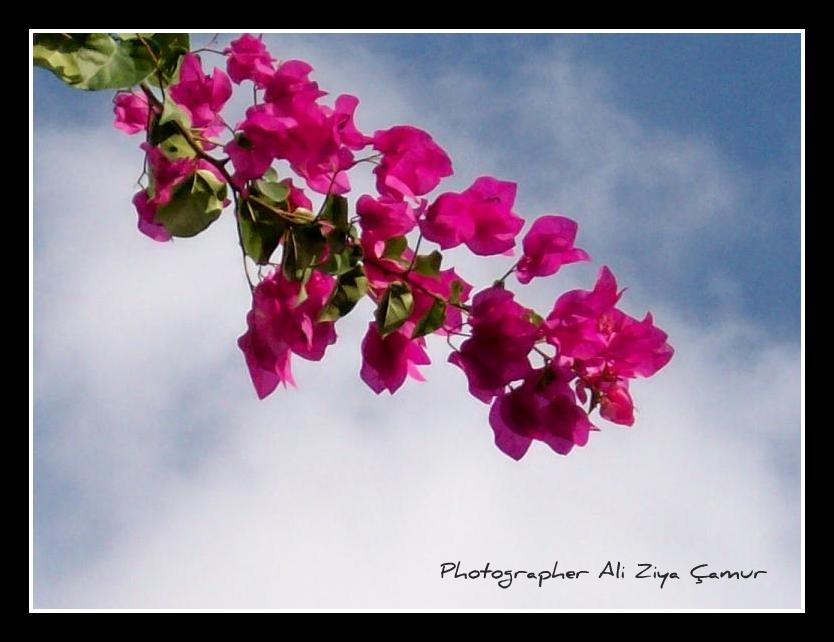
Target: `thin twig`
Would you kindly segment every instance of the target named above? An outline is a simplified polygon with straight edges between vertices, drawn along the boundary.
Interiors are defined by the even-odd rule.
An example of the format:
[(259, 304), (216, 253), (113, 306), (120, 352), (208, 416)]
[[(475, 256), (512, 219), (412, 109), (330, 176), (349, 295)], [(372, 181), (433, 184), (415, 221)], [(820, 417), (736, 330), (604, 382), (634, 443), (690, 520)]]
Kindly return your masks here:
[(304, 224), (312, 222), (315, 219), (307, 216), (300, 216), (293, 213), (275, 207), (258, 197), (251, 194), (244, 199), (252, 201), (258, 204), (282, 218), (290, 222)]
[(243, 266), (245, 275), (251, 292), (254, 294), (255, 286), (249, 273), (246, 258), (246, 252), (244, 246), (242, 235), (242, 231), (239, 214), (240, 203), (237, 192), (233, 189), (233, 193), (235, 204), (235, 220), (239, 245), (241, 250)]
[(502, 283), (516, 270), (518, 266), (518, 262), (516, 262), (503, 276), (495, 281), (495, 283)]
[(420, 231), (418, 237), (410, 264), (406, 272), (406, 274), (410, 273), (413, 269), (417, 259), (420, 246), (421, 242), (423, 238), (422, 231)]

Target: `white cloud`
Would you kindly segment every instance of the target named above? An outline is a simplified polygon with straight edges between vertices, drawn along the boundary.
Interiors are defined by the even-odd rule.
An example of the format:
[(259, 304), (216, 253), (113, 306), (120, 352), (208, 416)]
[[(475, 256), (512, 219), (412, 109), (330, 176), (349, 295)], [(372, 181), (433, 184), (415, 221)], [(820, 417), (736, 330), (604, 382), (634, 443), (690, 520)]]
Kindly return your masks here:
[[(36, 396), (36, 606), (205, 607), (411, 607), (798, 606), (798, 516), (799, 356), (796, 347), (774, 343), (749, 319), (727, 317), (712, 326), (685, 319), (663, 301), (646, 301), (646, 276), (629, 263), (629, 252), (641, 251), (638, 265), (684, 269), (724, 220), (745, 182), (707, 142), (656, 131), (617, 110), (606, 92), (605, 79), (561, 50), (536, 55), (507, 92), (484, 103), (485, 79), (451, 68), (426, 89), (403, 82), (401, 62), (381, 60), (359, 45), (326, 47), (291, 38), (293, 54), (313, 60), (323, 86), (361, 96), (360, 124), (367, 129), (410, 120), (431, 130), (455, 158), (459, 187), (483, 172), (520, 180), (524, 212), (557, 208), (581, 220), (589, 249), (602, 260), (613, 255), (629, 275), (628, 309), (649, 305), (679, 351), (666, 371), (634, 389), (640, 412), (634, 430), (608, 427), (566, 459), (537, 447), (519, 464), (494, 449), (484, 406), (467, 395), (461, 373), (445, 364), (446, 345), (436, 341), (427, 384), (410, 383), (394, 397), (376, 397), (358, 381), (358, 346), (369, 310), (358, 310), (339, 325), (341, 338), (322, 363), (296, 362), (299, 390), (280, 391), (262, 403), (256, 400), (234, 341), (241, 331), (248, 300), (229, 218), (196, 239), (158, 246), (137, 234), (128, 198), (140, 161), (130, 141), (104, 129), (36, 132), (35, 392)], [(641, 560), (685, 572), (696, 563), (769, 570), (756, 582), (696, 586), (687, 580), (660, 590), (651, 582), (617, 581), (497, 588), (491, 583), (439, 581), (439, 563), (459, 559), (465, 567), (548, 568), (554, 560), (594, 570), (612, 558), (632, 567)], [(511, 124), (518, 149), (546, 149), (546, 161), (509, 158), (502, 137), (471, 136), (492, 119)], [(489, 263), (454, 255), (471, 279), (484, 286), (498, 271)], [(553, 283), (529, 287), (519, 295), (545, 312), (554, 298)], [(555, 280), (560, 289), (588, 283), (594, 268), (578, 268)]]

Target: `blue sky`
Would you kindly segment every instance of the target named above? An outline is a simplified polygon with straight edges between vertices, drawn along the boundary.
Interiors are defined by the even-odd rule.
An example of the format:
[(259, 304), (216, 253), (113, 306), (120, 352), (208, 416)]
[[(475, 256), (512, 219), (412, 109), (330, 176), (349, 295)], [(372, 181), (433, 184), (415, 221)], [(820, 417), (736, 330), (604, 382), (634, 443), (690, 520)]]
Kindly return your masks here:
[[(281, 391), (264, 403), (255, 402), (234, 344), (247, 304), (231, 229), (222, 220), (199, 238), (160, 247), (137, 234), (130, 198), (141, 163), (136, 141), (112, 129), (110, 95), (74, 92), (40, 69), (34, 72), (35, 424), (35, 604), (146, 606), (553, 605), (544, 594), (522, 589), (505, 595), (433, 584), (440, 554), (502, 558), (509, 564), (547, 562), (554, 553), (543, 543), (557, 539), (566, 555), (591, 562), (609, 555), (651, 555), (685, 565), (691, 556), (771, 565), (776, 584), (740, 589), (617, 592), (593, 586), (557, 597), (568, 606), (794, 606), (798, 599), (800, 112), (800, 37), (796, 35), (273, 35), (267, 37), (275, 56), (308, 58), (324, 88), (360, 96), (359, 125), (368, 131), (407, 121), (431, 131), (454, 159), (456, 172), (446, 189), (465, 187), (478, 174), (519, 181), (519, 211), (530, 220), (541, 213), (562, 213), (580, 221), (580, 242), (597, 260), (519, 294), (545, 313), (560, 290), (589, 285), (600, 262), (609, 264), (628, 289), (625, 308), (636, 315), (650, 308), (679, 352), (666, 373), (636, 389), (640, 414), (635, 430), (604, 429), (587, 448), (564, 459), (538, 450), (517, 466), (495, 457), (483, 406), (459, 402), (465, 388), (437, 342), (427, 384), (407, 386), (393, 398), (375, 397), (357, 383), (357, 353), (367, 309), (347, 318), (329, 363), (297, 365), (300, 390)], [(302, 568), (269, 547), (277, 539), (308, 557), (325, 546), (322, 564), (363, 564), (372, 581), (349, 594), (338, 581), (326, 588), (305, 585)], [(481, 288), (496, 266), (452, 253)], [(392, 562), (416, 578), (380, 594)], [(318, 396), (334, 385), (344, 386), (345, 405), (322, 404)], [(512, 546), (516, 533), (530, 532), (541, 553)], [(577, 498), (554, 497), (552, 487), (586, 488)], [(305, 528), (285, 529), (283, 515), (292, 515)], [(602, 470), (620, 480), (616, 489), (599, 479)], [(610, 532), (617, 524), (619, 542), (588, 534)], [(701, 515), (701, 526), (688, 522), (686, 505)], [(572, 526), (542, 515), (571, 515)], [(216, 516), (247, 527), (245, 535)], [(425, 398), (436, 401), (426, 420)], [(386, 543), (367, 544), (379, 532)]]

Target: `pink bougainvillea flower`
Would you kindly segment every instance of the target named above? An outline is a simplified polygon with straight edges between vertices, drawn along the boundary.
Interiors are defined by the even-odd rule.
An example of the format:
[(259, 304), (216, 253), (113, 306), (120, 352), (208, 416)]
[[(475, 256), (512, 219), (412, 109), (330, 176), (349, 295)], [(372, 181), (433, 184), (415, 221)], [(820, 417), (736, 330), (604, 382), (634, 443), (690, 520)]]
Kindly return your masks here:
[(241, 144), (238, 140), (233, 139), (224, 146), (225, 152), (231, 160), (235, 170), (232, 180), (238, 188), (242, 188), (248, 181), (261, 178), (271, 165), (273, 160), (272, 154), (262, 147), (256, 147), (250, 143)]
[(346, 94), (337, 97), (333, 109), (329, 110), (335, 132), (340, 143), (352, 150), (357, 151), (362, 149), (373, 142), (372, 138), (365, 135), (356, 127), (354, 120), (355, 112), (360, 100), (354, 96)]
[(114, 113), (115, 115), (114, 126), (118, 129), (128, 134), (134, 134), (147, 129), (149, 117), (149, 108), (147, 98), (142, 92), (119, 92), (114, 98)]
[(574, 370), (579, 376), (576, 386), (577, 397), (582, 403), (586, 403), (590, 397), (592, 401), (592, 407), (600, 407), (600, 416), (614, 423), (630, 426), (634, 424), (634, 407), (629, 391), (628, 379), (619, 377), (609, 365), (600, 360), (595, 360), (595, 364), (583, 362), (574, 363)]
[(376, 131), (373, 137), (373, 148), (382, 153), (382, 158), (375, 170), (377, 190), (381, 195), (397, 199), (423, 195), (434, 189), (442, 178), (452, 175), (452, 164), (446, 152), (436, 144), (429, 134), (414, 127), (401, 125), (385, 130)]
[(139, 215), (138, 227), (142, 233), (157, 241), (169, 241), (172, 235), (161, 225), (154, 222), (157, 209), (170, 201), (174, 189), (198, 170), (208, 170), (221, 181), (225, 180), (215, 166), (201, 159), (193, 158), (183, 158), (171, 160), (158, 148), (144, 142), (140, 147), (146, 152), (151, 183), (150, 192), (144, 190), (134, 195), (133, 202)]
[(562, 265), (591, 259), (585, 250), (573, 247), (578, 227), (575, 221), (561, 216), (547, 215), (539, 218), (534, 222), (523, 241), (523, 254), (517, 265), (516, 274), (519, 281), (526, 284), (534, 277), (549, 276), (558, 272)]
[(363, 380), (377, 395), (387, 389), (391, 395), (403, 385), (407, 375), (419, 381), (425, 381), (418, 369), (417, 365), (429, 365), (430, 359), (424, 348), (425, 342), (422, 337), (415, 339), (409, 338), (414, 324), (407, 324), (383, 337), (380, 333), (376, 323), (371, 321), (362, 343), (362, 351), (363, 361), (360, 374)]
[(256, 323), (256, 316), (254, 310), (247, 313), (247, 321), (248, 331), (238, 339), (238, 346), (243, 352), (257, 396), (262, 399), (272, 393), (279, 384), (296, 386), (291, 369), (291, 351), (285, 347), (277, 350), (267, 342), (265, 335), (254, 330)]
[(247, 109), (246, 118), (237, 125), (244, 137), (225, 146), (236, 169), (235, 179), (242, 181), (260, 177), (274, 158), (288, 161), (294, 171), (304, 178), (311, 189), (323, 194), (343, 194), (351, 189), (346, 170), (355, 165), (352, 149), (361, 149), (366, 143), (366, 139), (356, 128), (353, 122), (353, 112), (358, 101), (352, 96), (339, 96), (335, 110), (315, 103), (318, 93), (312, 96), (300, 94), (294, 98), (282, 94), (280, 101), (256, 105)]
[(222, 70), (215, 68), (210, 76), (204, 75), (199, 56), (190, 52), (183, 55), (180, 71), (179, 82), (169, 87), (169, 93), (172, 99), (189, 113), (193, 127), (198, 128), (213, 127), (217, 125), (219, 118), (218, 114), (231, 96), (232, 90), (229, 78)]
[(628, 381), (623, 379), (613, 382), (602, 382), (597, 391), (600, 408), (600, 416), (614, 423), (631, 426), (634, 422), (634, 407), (628, 388)]
[(144, 234), (155, 241), (164, 242), (171, 240), (171, 234), (164, 226), (155, 222), (156, 208), (154, 204), (150, 203), (150, 199), (146, 191), (142, 190), (134, 195), (133, 202), (138, 214), (138, 229)]
[(459, 350), (450, 354), (449, 361), (462, 369), (467, 376), (470, 393), (487, 404), (495, 396), (501, 393), (508, 383), (525, 377), (531, 368), (528, 356), (540, 334), (537, 326), (530, 321), (530, 310), (515, 302), (513, 293), (501, 287), (493, 287), (477, 293), (473, 300), (469, 320), (472, 336), (462, 343)]
[(600, 356), (613, 365), (618, 376), (631, 378), (638, 377), (650, 377), (667, 364), (675, 352), (667, 342), (668, 335), (654, 325), (652, 314), (648, 313), (641, 322), (614, 308), (600, 318), (600, 327), (606, 338), (606, 346)]
[(280, 64), (266, 83), (265, 102), (248, 108), (245, 119), (236, 125), (243, 137), (227, 145), (226, 149), (235, 167), (235, 181), (241, 185), (247, 180), (260, 177), (274, 159), (286, 160), (294, 171), (306, 180), (308, 187), (322, 194), (344, 194), (350, 190), (350, 182), (346, 171), (355, 165), (353, 152), (367, 146), (372, 140), (359, 131), (354, 122), (354, 116), (359, 100), (351, 95), (338, 95), (332, 108), (318, 103), (318, 99), (327, 94), (308, 78), (313, 68), (304, 61), (290, 60)]
[(575, 446), (584, 446), (593, 427), (584, 410), (577, 405), (575, 394), (568, 383), (576, 376), (569, 370), (552, 362), (543, 369), (529, 371), (521, 385), (497, 397), (490, 410), (490, 421), (498, 448), (514, 459), (519, 460), (527, 451), (533, 440), (543, 441), (559, 454), (567, 454)]
[(272, 58), (261, 39), (250, 34), (245, 34), (232, 42), (224, 51), (227, 55), (227, 68), (228, 74), (232, 81), (239, 84), (245, 80), (251, 80), (259, 87), (263, 87), (273, 74)]
[(293, 115), (326, 94), (326, 92), (320, 90), (316, 82), (309, 80), (309, 75), (313, 70), (312, 66), (301, 60), (287, 60), (280, 64), (267, 83), (265, 96), (265, 100), (276, 108), (278, 115)]
[(363, 234), (360, 239), (364, 260), (364, 269), (368, 282), (370, 293), (376, 298), (382, 295), (391, 282), (403, 280), (403, 276), (407, 268), (407, 263), (414, 254), (407, 248), (399, 259), (385, 256), (385, 241), (376, 238), (371, 234)]
[(360, 149), (367, 144), (367, 140), (355, 126), (352, 115), (359, 101), (353, 96), (342, 95), (337, 98), (335, 109), (313, 103), (298, 103), (292, 116), (296, 125), (287, 131), (287, 139), (278, 151), (277, 157), (289, 161), (293, 169), (306, 179), (309, 187), (322, 194), (344, 194), (350, 190), (350, 184), (346, 170), (354, 166), (353, 150)]
[(615, 307), (621, 295), (613, 275), (607, 267), (602, 267), (593, 291), (575, 290), (561, 295), (544, 325), (544, 330), (548, 340), (558, 348), (560, 361), (569, 363), (579, 378), (576, 389), (580, 400), (584, 403), (590, 394), (592, 406), (599, 406), (602, 417), (619, 424), (632, 425), (634, 421), (633, 404), (628, 388), (628, 379), (651, 376), (667, 364), (675, 352), (667, 342), (667, 334), (654, 325), (651, 313), (640, 322)]
[(640, 322), (615, 307), (621, 295), (617, 290), (616, 280), (608, 268), (603, 265), (594, 289), (590, 291), (578, 290), (567, 292), (559, 298), (545, 323), (545, 333), (549, 341), (558, 347), (561, 356), (590, 363), (585, 366), (598, 366), (593, 360), (606, 364), (615, 376), (630, 378), (637, 376), (647, 377), (652, 375), (668, 363), (675, 350), (666, 342), (667, 334), (655, 326), (650, 313)]
[(260, 104), (248, 108), (245, 119), (238, 123), (236, 129), (242, 132), (243, 136), (237, 136), (224, 146), (224, 150), (231, 159), (235, 170), (234, 180), (240, 187), (248, 180), (261, 178), (274, 159), (278, 158), (288, 138), (288, 131), (297, 124), (293, 118), (278, 115), (273, 105)]
[(461, 193), (443, 193), (429, 207), (425, 218), (419, 223), (425, 238), (438, 243), (444, 249), (455, 247), (463, 243), (474, 253), (480, 255), (493, 255), (507, 252), (514, 247), (516, 237), (525, 221), (512, 211), (516, 193), (516, 184), (484, 176), (477, 179), (468, 189)]
[(154, 193), (153, 200), (154, 206), (165, 205), (170, 199), (174, 188), (192, 174), (197, 168), (196, 160), (189, 158), (179, 158), (171, 161), (158, 147), (154, 147), (144, 144), (147, 154), (148, 163)]
[(286, 279), (281, 270), (276, 270), (258, 284), (253, 295), (253, 308), (247, 316), (248, 331), (237, 342), (244, 353), (257, 394), (261, 399), (272, 392), (279, 383), (294, 385), (290, 363), (291, 352), (305, 359), (317, 361), (323, 358), (326, 348), (337, 340), (333, 322), (321, 322), (317, 320), (333, 288), (334, 278), (319, 271), (313, 271), (305, 287), (307, 297), (299, 302), (301, 283)]
[[(350, 192), (351, 186), (347, 172), (340, 169), (332, 169), (328, 166), (317, 166), (309, 167), (305, 170), (293, 164), (292, 168), (305, 178), (309, 188), (317, 193), (326, 195), (333, 194), (341, 195)], [(352, 158), (342, 166), (349, 167), (352, 163)]]
[(607, 311), (613, 308), (622, 293), (617, 293), (617, 284), (612, 272), (604, 265), (600, 271), (594, 289), (590, 291), (580, 290), (572, 290), (559, 297), (545, 322), (545, 333), (549, 341), (558, 347), (560, 355), (580, 359), (589, 359), (597, 355), (605, 346), (605, 339), (599, 328), (599, 319)]
[(205, 170), (210, 172), (220, 181), (225, 182), (225, 178), (213, 164), (198, 158), (179, 158), (171, 161), (160, 148), (152, 146), (146, 142), (139, 147), (146, 152), (150, 176), (152, 180), (153, 192), (152, 202), (154, 206), (164, 205), (170, 200), (173, 189), (179, 184), (198, 170)]
[(386, 240), (393, 237), (404, 235), (411, 231), (417, 224), (415, 212), (407, 202), (384, 197), (376, 199), (368, 195), (362, 195), (356, 203), (356, 210), (364, 233), (376, 240)]

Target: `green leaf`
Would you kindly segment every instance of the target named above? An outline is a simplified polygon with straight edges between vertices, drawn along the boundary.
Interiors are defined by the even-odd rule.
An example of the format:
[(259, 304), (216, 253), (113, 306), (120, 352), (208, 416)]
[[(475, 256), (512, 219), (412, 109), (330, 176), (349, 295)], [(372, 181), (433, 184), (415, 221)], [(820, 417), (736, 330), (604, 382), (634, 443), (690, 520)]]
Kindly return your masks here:
[(318, 321), (335, 321), (347, 315), (367, 292), (368, 288), (368, 282), (361, 265), (357, 265), (349, 271), (339, 275), (337, 282), (329, 299), (319, 317)]
[(298, 281), (303, 279), (305, 271), (313, 266), (317, 259), (321, 256), (326, 245), (326, 239), (317, 225), (294, 225), (287, 236), (284, 247), (283, 268), (285, 276), (289, 279)]
[(190, 50), (190, 39), (188, 33), (154, 33), (151, 38), (146, 40), (157, 56), (159, 63), (159, 69), (162, 74), (164, 79), (170, 83), (174, 78), (178, 77), (179, 66), (182, 56)]
[(394, 331), (404, 324), (413, 310), (413, 296), (408, 286), (403, 283), (391, 283), (379, 303), (375, 315), (380, 334), (384, 336)]
[(173, 134), (161, 143), (159, 146), (162, 151), (169, 160), (174, 160), (182, 158), (193, 158), (196, 154), (194, 150), (184, 137), (180, 134)]
[(244, 252), (256, 263), (262, 265), (268, 263), (271, 256), (279, 244), (286, 229), (286, 223), (273, 213), (259, 207), (256, 203), (241, 200), (239, 210), (237, 215)]
[(273, 167), (269, 167), (263, 175), (262, 180), (273, 182), (278, 182), (279, 177), (277, 171)]
[(158, 122), (160, 126), (170, 122), (175, 122), (180, 124), (186, 129), (191, 129), (191, 123), (190, 115), (180, 106), (174, 102), (166, 92), (161, 115)]
[(174, 190), (169, 202), (158, 209), (156, 215), (156, 221), (164, 225), (173, 236), (182, 237), (193, 237), (205, 229), (218, 218), (223, 208), (223, 203), (226, 193), (226, 186), (207, 170), (198, 170), (188, 179), (179, 184)]
[(138, 39), (129, 39), (116, 42), (108, 33), (87, 34), (35, 34), (33, 42), (33, 63), (50, 71), (67, 84), (75, 88), (89, 90), (112, 89), (128, 89), (138, 84), (154, 71), (154, 64), (149, 52)]
[(406, 236), (397, 236), (386, 240), (382, 254), (382, 258), (385, 258), (395, 260), (402, 262), (402, 255), (408, 246), (408, 242)]
[(348, 216), (348, 204), (346, 198), (340, 195), (331, 194), (326, 199), (321, 212), (320, 218), (333, 224), (334, 228), (342, 232), (347, 233), (350, 227)]
[(440, 268), (442, 260), (442, 255), (437, 249), (426, 255), (418, 255), (414, 264), (414, 269), (419, 273), (427, 276), (436, 277), (439, 275)]
[(286, 200), (289, 194), (289, 187), (285, 184), (273, 181), (260, 179), (254, 182), (259, 193), (271, 200), (276, 204)]
[(546, 320), (542, 316), (535, 312), (535, 311), (531, 309), (527, 311), (526, 317), (529, 321), (536, 326), (540, 326)]
[(440, 299), (435, 299), (432, 305), (428, 311), (420, 320), (417, 324), (412, 334), (412, 338), (417, 338), (432, 333), (441, 327), (445, 321), (446, 303)]
[(331, 275), (339, 275), (348, 272), (354, 268), (362, 257), (361, 249), (357, 246), (349, 246), (334, 240), (333, 235), (329, 235), (328, 240), (330, 251), (327, 260), (321, 265), (320, 269)]
[(313, 272), (313, 267), (308, 267), (303, 270), (300, 280), (300, 284), (299, 292), (296, 296), (294, 304), (294, 307), (299, 305), (308, 299), (309, 295), (306, 286)]
[(360, 236), (359, 230), (355, 224), (351, 224), (347, 232), (347, 234), (352, 240), (357, 241), (359, 240)]
[[(140, 42), (144, 41), (153, 52), (158, 62), (158, 71), (169, 85), (178, 77), (179, 64), (182, 56), (190, 50), (190, 39), (188, 34), (184, 33), (120, 33), (116, 35), (122, 40), (136, 40)], [(155, 86), (159, 86), (156, 72), (148, 78), (149, 82)]]

